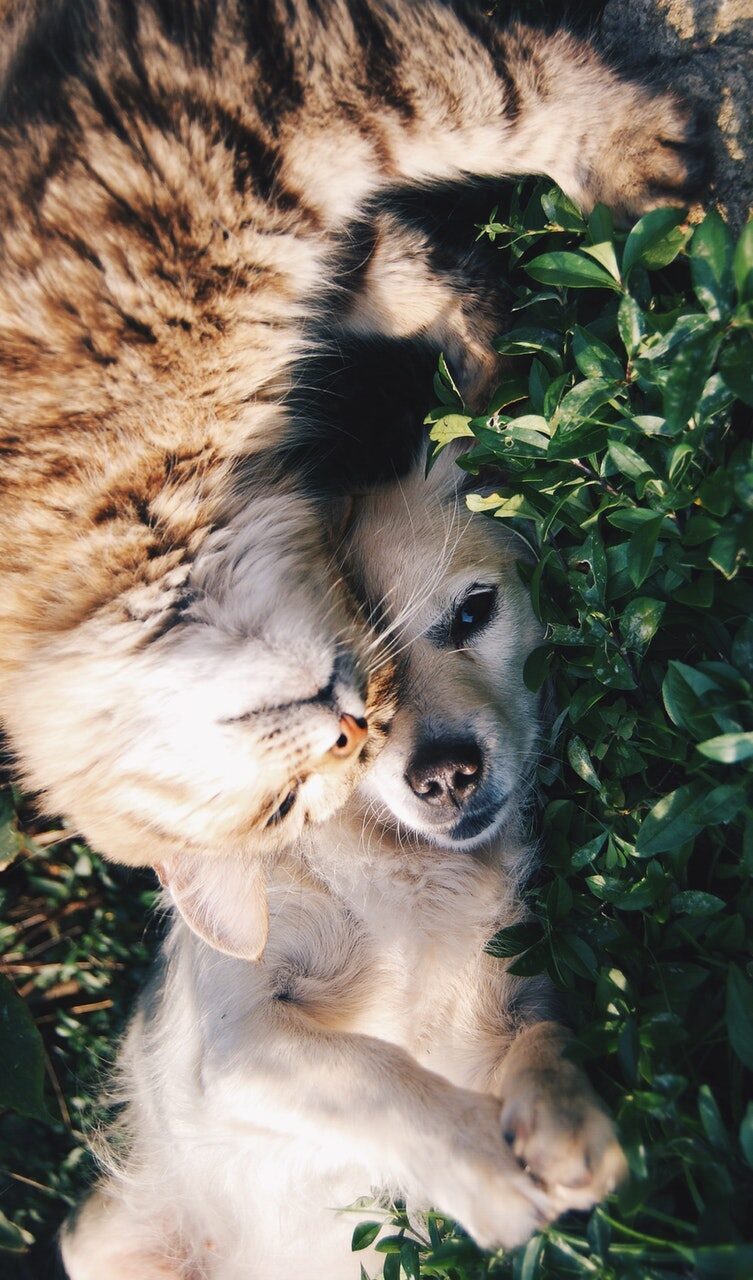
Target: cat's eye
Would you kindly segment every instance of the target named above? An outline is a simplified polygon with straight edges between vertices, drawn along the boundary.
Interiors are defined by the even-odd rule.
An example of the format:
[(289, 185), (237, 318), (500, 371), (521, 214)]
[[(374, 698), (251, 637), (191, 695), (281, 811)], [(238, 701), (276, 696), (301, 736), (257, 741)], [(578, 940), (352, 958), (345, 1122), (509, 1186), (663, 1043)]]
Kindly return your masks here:
[(282, 802), (272, 815), (266, 822), (267, 827), (274, 826), (283, 820), (292, 809), (295, 803), (297, 796), (297, 786), (285, 796)]
[(497, 600), (497, 588), (490, 586), (474, 586), (455, 607), (450, 630), (451, 643), (455, 649), (465, 648), (468, 644), (490, 621), (494, 613)]

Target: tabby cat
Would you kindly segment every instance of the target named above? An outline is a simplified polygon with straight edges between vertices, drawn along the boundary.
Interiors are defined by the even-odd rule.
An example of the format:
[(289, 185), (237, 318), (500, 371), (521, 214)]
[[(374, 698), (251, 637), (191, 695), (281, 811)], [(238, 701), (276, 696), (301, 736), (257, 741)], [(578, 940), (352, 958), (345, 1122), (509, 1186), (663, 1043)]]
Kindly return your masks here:
[(547, 173), (584, 207), (603, 200), (626, 218), (684, 196), (697, 177), (700, 147), (692, 115), (673, 95), (621, 78), (591, 46), (566, 33), (504, 26), (457, 0), (19, 0), (6, 14), (1, 60), (0, 435), (3, 489), (0, 523), (0, 710), (21, 779), (107, 855), (131, 863), (158, 862), (170, 880), (180, 854), (219, 848), (255, 856), (281, 847), (341, 804), (379, 739), (390, 708), (389, 676), (374, 635), (337, 576), (327, 543), (329, 503), (317, 485), (316, 444), (328, 422), (309, 423), (295, 372), (339, 341), (414, 337), (464, 355), (463, 377), (471, 395), (487, 378), (491, 299), (463, 296), (451, 271), (436, 270), (429, 233), (401, 212), (400, 195), (421, 200), (421, 185), (472, 176)]

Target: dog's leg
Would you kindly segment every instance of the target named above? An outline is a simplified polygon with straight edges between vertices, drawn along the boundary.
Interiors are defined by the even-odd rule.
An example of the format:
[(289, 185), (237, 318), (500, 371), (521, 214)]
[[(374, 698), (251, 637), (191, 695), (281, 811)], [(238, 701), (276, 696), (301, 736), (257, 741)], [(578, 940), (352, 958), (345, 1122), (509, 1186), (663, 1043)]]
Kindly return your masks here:
[(558, 1213), (570, 1208), (587, 1209), (608, 1194), (625, 1178), (628, 1169), (612, 1121), (581, 1068), (563, 1056), (569, 1039), (567, 1031), (554, 1021), (543, 1021), (530, 1024), (518, 1033), (496, 1071), (492, 1089), (502, 1101), (503, 1135), (522, 1166), (543, 1185), (556, 1203)]
[[(304, 1024), (293, 1008), (279, 1008), (254, 1016), (254, 1044), (241, 1034), (237, 1052), (226, 1052), (214, 1078), (210, 1062), (204, 1069), (205, 1094), (226, 1117), (253, 1124), (262, 1116), (266, 1127), (299, 1136), (310, 1132), (312, 1143), (320, 1144), (323, 1131), (343, 1162), (368, 1163), (386, 1181), (399, 1184), (408, 1196), (453, 1215), (481, 1245), (511, 1247), (524, 1241), (552, 1215), (550, 1200), (519, 1167), (503, 1136), (500, 1103), (496, 1098), (456, 1087), (434, 1073), (424, 1070), (404, 1050), (377, 1039), (353, 1034), (319, 1032)], [(239, 1063), (232, 1071), (227, 1061)]]

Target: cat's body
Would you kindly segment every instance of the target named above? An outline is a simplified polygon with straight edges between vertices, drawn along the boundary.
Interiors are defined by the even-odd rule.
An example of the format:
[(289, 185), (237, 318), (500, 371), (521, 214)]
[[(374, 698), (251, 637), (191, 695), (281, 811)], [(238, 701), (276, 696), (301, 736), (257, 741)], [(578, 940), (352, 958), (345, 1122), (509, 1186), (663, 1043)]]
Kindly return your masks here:
[[(533, 860), (522, 821), (538, 727), (536, 699), (523, 685), (523, 662), (540, 635), (515, 564), (515, 545), (501, 522), (466, 516), (457, 489), (458, 469), (445, 457), (424, 483), (421, 471), (360, 504), (347, 540), (346, 563), (364, 599), (379, 602), (398, 657), (397, 706), (388, 743), (339, 816), (302, 836), (268, 876), (269, 936), (262, 958), (253, 964), (218, 954), (177, 921), (122, 1049), (118, 1083), (125, 1109), (116, 1128), (112, 1168), (63, 1233), (63, 1257), (71, 1280), (354, 1280), (363, 1261), (370, 1276), (381, 1272), (382, 1255), (350, 1251), (352, 1230), (370, 1211), (340, 1212), (369, 1192), (402, 1194), (413, 1214), (432, 1206), (452, 1215), (483, 1245), (511, 1247), (568, 1207), (588, 1208), (613, 1187), (626, 1168), (612, 1126), (581, 1070), (561, 1056), (567, 1034), (554, 1021), (554, 996), (545, 978), (518, 979), (484, 949), (492, 933), (526, 917), (519, 890)], [(244, 863), (220, 857), (197, 866), (197, 888), (221, 940), (252, 926), (256, 908)]]
[[(257, 854), (278, 847), (340, 805), (355, 781), (359, 741), (336, 757), (343, 727), (384, 713), (388, 689), (370, 680), (370, 639), (332, 574), (320, 505), (303, 486), (305, 455), (286, 473), (280, 443), (306, 439), (306, 426), (285, 407), (297, 361), (315, 344), (342, 331), (417, 334), (456, 350), (474, 333), (474, 306), (435, 271), (421, 245), (368, 201), (385, 188), (477, 174), (548, 172), (585, 206), (600, 198), (629, 213), (678, 196), (695, 166), (696, 146), (688, 114), (674, 99), (619, 79), (589, 46), (567, 35), (499, 30), (471, 8), (429, 0), (404, 5), (385, 0), (148, 0), (41, 2), (11, 9), (5, 43), (0, 145), (5, 178), (0, 195), (0, 449), (3, 489), (0, 523), (0, 711), (22, 778), (108, 855), (131, 862), (158, 861), (169, 870), (184, 853), (218, 847)], [(366, 256), (338, 311), (331, 302), (352, 223), (373, 218)], [(482, 381), (490, 308), (485, 304), (466, 382)]]

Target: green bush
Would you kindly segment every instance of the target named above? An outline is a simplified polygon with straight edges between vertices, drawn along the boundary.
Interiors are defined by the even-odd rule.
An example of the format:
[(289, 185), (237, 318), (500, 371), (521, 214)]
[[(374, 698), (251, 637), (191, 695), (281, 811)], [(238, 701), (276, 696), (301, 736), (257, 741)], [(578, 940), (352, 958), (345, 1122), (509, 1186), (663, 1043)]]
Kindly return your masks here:
[(0, 1277), (27, 1280), (48, 1274), (51, 1241), (63, 1217), (80, 1196), (93, 1170), (87, 1142), (97, 1119), (97, 1097), (116, 1048), (117, 1038), (144, 977), (157, 932), (149, 922), (155, 895), (150, 876), (105, 864), (77, 841), (41, 822), (10, 789), (0, 793), (0, 1154)]
[[(554, 721), (540, 768), (544, 871), (531, 896), (536, 922), (503, 929), (488, 948), (521, 976), (546, 972), (564, 996), (577, 1037), (574, 1048), (618, 1117), (633, 1176), (622, 1193), (589, 1217), (560, 1221), (512, 1257), (486, 1256), (441, 1218), (429, 1221), (431, 1236), (419, 1242), (399, 1215), (383, 1242), (386, 1280), (407, 1276), (485, 1277), (668, 1280), (692, 1275), (747, 1280), (753, 1273), (750, 1215), (753, 1208), (753, 791), (753, 583), (749, 569), (753, 549), (753, 222), (734, 249), (727, 228), (715, 212), (693, 231), (678, 210), (649, 212), (628, 234), (616, 233), (608, 211), (598, 207), (586, 221), (557, 189), (522, 184), (479, 232), (499, 242), (516, 299), (511, 326), (497, 343), (508, 369), (486, 413), (470, 418), (443, 361), (434, 385), (442, 404), (428, 416), (436, 449), (461, 436), (473, 443), (461, 465), (484, 478), (484, 495), (468, 498), (469, 508), (505, 520), (535, 554), (526, 576), (546, 638), (526, 664), (527, 685), (552, 688)], [(356, 1248), (374, 1238), (374, 1227), (356, 1232)]]

